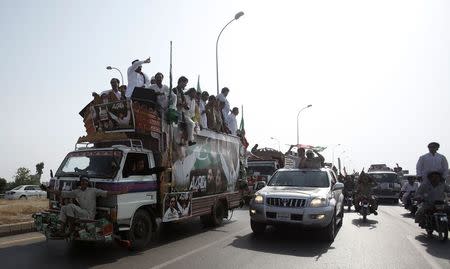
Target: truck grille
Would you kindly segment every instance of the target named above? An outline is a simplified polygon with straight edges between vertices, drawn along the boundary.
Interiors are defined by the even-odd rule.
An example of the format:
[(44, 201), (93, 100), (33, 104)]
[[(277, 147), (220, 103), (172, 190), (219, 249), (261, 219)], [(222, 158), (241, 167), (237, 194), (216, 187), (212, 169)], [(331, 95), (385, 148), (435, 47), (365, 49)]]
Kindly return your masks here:
[(305, 207), (306, 201), (305, 199), (284, 198), (275, 198), (267, 197), (266, 200), (267, 205), (271, 206), (280, 207)]

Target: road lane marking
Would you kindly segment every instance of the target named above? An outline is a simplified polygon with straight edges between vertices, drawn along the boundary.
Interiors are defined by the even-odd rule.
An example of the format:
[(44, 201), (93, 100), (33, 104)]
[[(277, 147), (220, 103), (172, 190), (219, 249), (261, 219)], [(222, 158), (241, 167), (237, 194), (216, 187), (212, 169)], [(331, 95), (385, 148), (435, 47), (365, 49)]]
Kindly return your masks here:
[(231, 234), (219, 240), (215, 241), (196, 249), (186, 253), (173, 259), (160, 264), (152, 267), (149, 269), (160, 269), (174, 263), (187, 257), (198, 252), (206, 249), (209, 248), (214, 245), (225, 241), (243, 232), (244, 231), (249, 230), (249, 226), (237, 232)]
[(407, 236), (407, 238), (410, 242), (415, 248), (417, 250), (433, 269), (440, 269), (442, 268), (430, 255), (417, 244), (417, 241), (410, 236)]
[(46, 237), (44, 236), (38, 236), (34, 237), (26, 238), (22, 239), (12, 240), (13, 241), (0, 242), (0, 245), (6, 245), (20, 242), (29, 241), (37, 239), (43, 239)]

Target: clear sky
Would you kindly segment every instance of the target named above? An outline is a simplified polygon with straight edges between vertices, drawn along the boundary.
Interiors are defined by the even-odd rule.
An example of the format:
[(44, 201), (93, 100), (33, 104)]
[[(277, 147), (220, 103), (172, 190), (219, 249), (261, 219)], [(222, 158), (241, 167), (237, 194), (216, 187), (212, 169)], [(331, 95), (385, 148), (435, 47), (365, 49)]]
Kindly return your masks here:
[[(173, 40), (173, 78), (185, 75), (190, 79), (189, 86), (196, 86), (199, 74), (202, 89), (215, 94), (215, 42), (220, 29), (240, 10), (246, 14), (226, 28), (219, 42), (220, 85), (230, 87), (229, 99), (232, 106), (244, 107), (245, 124), (249, 143), (276, 148), (279, 140), (282, 151), (296, 142), (296, 113), (307, 104), (314, 105), (300, 114), (300, 143), (327, 146), (343, 144), (334, 151), (336, 156), (342, 155), (348, 165), (357, 169), (376, 163), (398, 164), (413, 171), (419, 155), (425, 153), (428, 141), (441, 142), (441, 154), (450, 154), (450, 133), (447, 125), (450, 108), (450, 15), (450, 1), (334, 1), (180, 1), (169, 0), (153, 1), (78, 1), (43, 0), (39, 1), (3, 0), (0, 4), (0, 80), (2, 84), (0, 131), (1, 155), (0, 176), (10, 180), (18, 167), (25, 166), (34, 171), (36, 162), (44, 161), (46, 177), (50, 168), (56, 170), (66, 153), (72, 149), (78, 137), (85, 134), (82, 120), (78, 113), (91, 99), (90, 92), (109, 89), (109, 78), (121, 76), (104, 68), (109, 64), (125, 72), (133, 59), (151, 57), (152, 63), (142, 67), (149, 76), (161, 71), (166, 75), (164, 83), (168, 84), (169, 58), (169, 42)], [(323, 153), (329, 161), (332, 154), (329, 148)]]

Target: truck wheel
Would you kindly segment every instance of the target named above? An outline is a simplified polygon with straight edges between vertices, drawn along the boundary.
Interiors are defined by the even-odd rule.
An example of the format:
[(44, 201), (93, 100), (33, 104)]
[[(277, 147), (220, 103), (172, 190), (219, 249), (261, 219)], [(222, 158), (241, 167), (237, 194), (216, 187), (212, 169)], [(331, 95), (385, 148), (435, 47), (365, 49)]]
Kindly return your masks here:
[(222, 202), (218, 201), (215, 205), (211, 217), (212, 225), (216, 227), (222, 225), (223, 220), (225, 213), (225, 209)]
[(335, 238), (336, 228), (336, 218), (334, 215), (330, 223), (325, 229), (325, 238), (327, 242), (331, 243), (333, 242)]
[(132, 250), (140, 250), (147, 246), (150, 241), (152, 237), (153, 228), (153, 224), (151, 218), (148, 213), (144, 210), (140, 209), (135, 214), (133, 218), (132, 226), (128, 234), (128, 237), (130, 241)]
[(262, 223), (254, 222), (256, 221), (251, 220), (250, 222), (252, 231), (255, 235), (259, 235), (263, 233), (265, 233), (264, 232), (266, 228), (266, 224)]

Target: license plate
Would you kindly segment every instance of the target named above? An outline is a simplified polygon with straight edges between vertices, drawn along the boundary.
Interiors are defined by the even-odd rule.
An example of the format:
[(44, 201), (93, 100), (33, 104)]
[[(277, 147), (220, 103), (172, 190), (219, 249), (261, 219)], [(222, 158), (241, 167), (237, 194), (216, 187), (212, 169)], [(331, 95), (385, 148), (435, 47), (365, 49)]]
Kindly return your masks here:
[(290, 219), (290, 215), (289, 213), (279, 212), (281, 213), (277, 213), (277, 218), (283, 220), (288, 220)]

